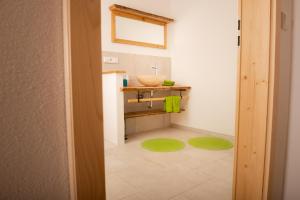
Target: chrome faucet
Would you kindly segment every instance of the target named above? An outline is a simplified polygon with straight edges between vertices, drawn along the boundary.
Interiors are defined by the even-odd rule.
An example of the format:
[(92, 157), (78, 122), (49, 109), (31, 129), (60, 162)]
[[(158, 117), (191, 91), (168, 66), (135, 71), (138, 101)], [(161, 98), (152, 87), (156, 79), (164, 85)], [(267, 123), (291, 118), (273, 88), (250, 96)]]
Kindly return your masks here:
[(157, 77), (158, 73), (159, 67), (157, 67), (156, 63), (153, 67), (152, 65), (152, 69), (156, 70), (155, 71), (155, 74)]

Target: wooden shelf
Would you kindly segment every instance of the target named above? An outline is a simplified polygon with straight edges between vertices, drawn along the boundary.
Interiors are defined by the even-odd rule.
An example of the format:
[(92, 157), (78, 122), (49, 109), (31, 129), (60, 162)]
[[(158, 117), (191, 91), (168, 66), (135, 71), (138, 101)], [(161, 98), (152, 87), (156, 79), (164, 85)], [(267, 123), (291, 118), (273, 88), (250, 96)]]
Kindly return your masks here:
[(174, 19), (169, 18), (153, 14), (131, 8), (116, 4), (113, 4), (110, 8), (111, 11), (116, 12), (123, 13), (135, 16), (138, 16), (143, 18), (152, 20), (163, 23), (163, 24), (167, 24), (174, 21)]
[[(125, 113), (124, 116), (125, 119), (140, 117), (155, 115), (167, 114), (171, 114), (172, 113), (168, 113), (162, 110), (150, 110), (152, 111), (147, 111), (131, 112)], [(186, 111), (183, 109), (181, 109), (181, 112)]]
[(159, 91), (186, 91), (191, 89), (191, 87), (189, 86), (164, 86), (152, 87), (136, 86), (134, 87), (124, 87), (121, 89), (123, 92), (127, 92), (142, 91), (152, 91), (150, 90), (156, 91), (154, 90)]

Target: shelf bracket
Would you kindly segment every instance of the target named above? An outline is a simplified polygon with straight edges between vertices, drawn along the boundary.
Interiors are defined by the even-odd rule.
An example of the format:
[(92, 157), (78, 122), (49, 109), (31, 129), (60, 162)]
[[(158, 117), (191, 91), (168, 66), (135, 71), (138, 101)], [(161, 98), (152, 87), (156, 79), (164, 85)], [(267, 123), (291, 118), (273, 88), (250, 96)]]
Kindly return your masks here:
[[(150, 92), (150, 99), (154, 96), (154, 92), (152, 89)], [(149, 106), (148, 104), (148, 108), (151, 109), (153, 106), (153, 102), (151, 99), (150, 104)]]
[(137, 95), (138, 103), (142, 103), (141, 102), (140, 100), (144, 98), (144, 95), (142, 93), (141, 94), (139, 90)]

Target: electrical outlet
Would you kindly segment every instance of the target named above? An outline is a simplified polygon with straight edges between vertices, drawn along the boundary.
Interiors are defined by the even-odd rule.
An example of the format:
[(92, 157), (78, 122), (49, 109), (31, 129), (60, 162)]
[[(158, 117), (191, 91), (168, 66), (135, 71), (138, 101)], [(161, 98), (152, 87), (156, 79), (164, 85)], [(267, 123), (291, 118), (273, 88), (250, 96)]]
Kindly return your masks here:
[(104, 56), (103, 59), (104, 63), (109, 64), (118, 64), (119, 62), (118, 57), (116, 57)]

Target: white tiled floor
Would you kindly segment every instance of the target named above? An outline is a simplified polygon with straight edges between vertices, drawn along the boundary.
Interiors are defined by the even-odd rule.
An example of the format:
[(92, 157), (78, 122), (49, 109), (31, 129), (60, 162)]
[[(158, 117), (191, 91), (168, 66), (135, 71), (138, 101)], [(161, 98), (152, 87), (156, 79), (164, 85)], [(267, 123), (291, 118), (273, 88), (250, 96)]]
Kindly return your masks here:
[[(171, 128), (166, 129), (130, 135), (129, 140), (125, 145), (115, 146), (106, 142), (105, 147), (106, 175), (107, 199), (110, 200), (227, 200), (231, 199), (232, 178), (233, 164), (233, 149), (224, 151), (208, 151), (193, 148), (187, 144), (188, 139), (202, 134)], [(186, 148), (180, 151), (169, 153), (158, 153), (150, 152), (141, 148), (141, 142), (148, 138), (160, 138), (165, 137), (179, 139), (186, 142)]]

